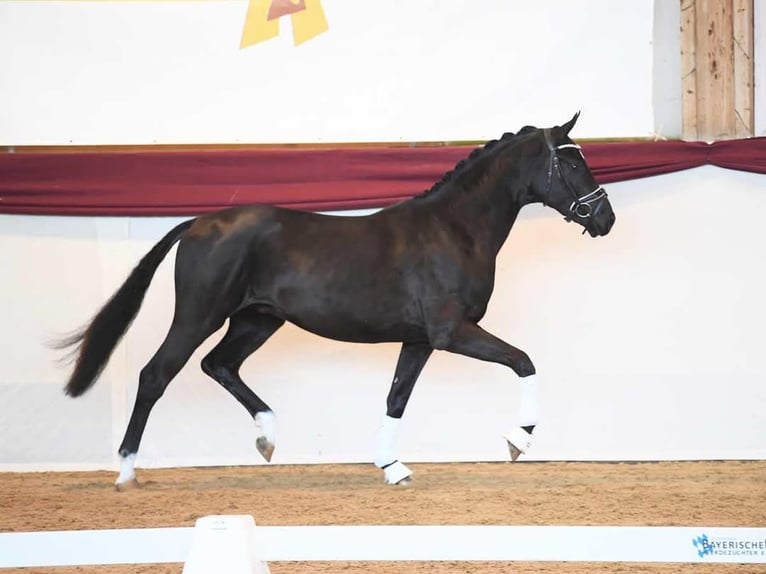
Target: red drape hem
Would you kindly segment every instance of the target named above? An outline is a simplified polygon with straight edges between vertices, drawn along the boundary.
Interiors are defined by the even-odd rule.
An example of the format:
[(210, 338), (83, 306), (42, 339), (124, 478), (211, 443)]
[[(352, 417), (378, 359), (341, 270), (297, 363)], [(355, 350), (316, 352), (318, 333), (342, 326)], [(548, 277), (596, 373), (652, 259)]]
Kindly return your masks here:
[[(248, 203), (264, 203), (309, 210), (335, 210), (382, 207), (408, 198), (427, 189), (474, 148), (468, 146), (442, 147), (378, 147), (323, 149), (279, 149), (224, 151), (25, 153), (0, 155), (0, 213), (51, 215), (192, 215)], [(766, 137), (713, 143), (668, 141), (627, 143), (585, 143), (583, 150), (597, 180), (602, 184), (668, 173), (709, 164), (737, 170), (766, 173)]]

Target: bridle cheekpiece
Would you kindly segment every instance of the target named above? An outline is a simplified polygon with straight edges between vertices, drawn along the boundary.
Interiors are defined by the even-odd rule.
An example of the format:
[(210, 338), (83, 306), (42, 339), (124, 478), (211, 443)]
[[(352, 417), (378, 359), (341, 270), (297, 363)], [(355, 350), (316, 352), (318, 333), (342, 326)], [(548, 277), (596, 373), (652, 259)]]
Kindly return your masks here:
[[(582, 154), (580, 145), (572, 143), (562, 144), (558, 146), (554, 145), (549, 128), (545, 128), (543, 132), (546, 144), (550, 152), (550, 158), (547, 179), (546, 191), (543, 203), (547, 205), (550, 196), (553, 172), (555, 172), (558, 177), (572, 196), (573, 200), (569, 208), (569, 214), (585, 219), (597, 214), (601, 205), (600, 201), (607, 197), (607, 193), (602, 186), (598, 186), (592, 191), (582, 196), (578, 196), (576, 192), (571, 186), (568, 181), (564, 178), (560, 168), (560, 162), (557, 151), (566, 148), (573, 148), (578, 150)], [(571, 221), (570, 216), (565, 216), (565, 220)]]

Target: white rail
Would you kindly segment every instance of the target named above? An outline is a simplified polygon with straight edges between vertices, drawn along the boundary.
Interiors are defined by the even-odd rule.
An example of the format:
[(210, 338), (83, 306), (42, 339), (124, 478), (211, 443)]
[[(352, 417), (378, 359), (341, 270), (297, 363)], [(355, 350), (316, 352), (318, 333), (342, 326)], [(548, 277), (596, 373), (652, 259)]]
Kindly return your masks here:
[[(766, 528), (669, 527), (579, 526), (259, 526), (254, 529), (260, 559), (264, 561), (554, 561), (705, 563), (766, 563)], [(0, 568), (114, 564), (178, 563), (185, 562), (191, 548), (193, 527), (102, 530), (0, 533)]]

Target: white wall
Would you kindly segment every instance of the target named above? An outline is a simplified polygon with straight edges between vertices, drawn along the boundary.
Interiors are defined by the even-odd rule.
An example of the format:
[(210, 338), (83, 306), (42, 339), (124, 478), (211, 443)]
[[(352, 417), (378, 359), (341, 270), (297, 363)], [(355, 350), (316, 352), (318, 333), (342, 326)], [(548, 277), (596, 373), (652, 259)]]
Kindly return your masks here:
[(299, 46), (293, 46), (288, 19), (283, 19), (281, 36), (241, 50), (239, 44), (247, 7), (246, 0), (92, 2), (13, 0), (0, 2), (0, 145), (337, 142), (364, 141), (487, 140), (529, 124), (546, 125), (567, 120), (577, 110), (584, 112), (578, 131), (579, 138), (652, 135), (653, 0), (630, 0), (615, 8), (613, 0), (589, 0), (586, 4), (564, 0), (509, 2), (505, 0), (451, 0), (364, 2), (353, 0), (322, 0), (330, 30)]
[[(766, 177), (710, 167), (608, 186), (618, 220), (610, 236), (591, 240), (547, 208), (526, 207), (499, 259), (498, 284), (484, 327), (529, 352), (540, 372), (543, 417), (530, 458), (544, 460), (705, 459), (766, 457), (766, 368), (763, 361), (763, 326), (766, 322), (765, 284), (766, 232), (760, 219), (766, 207)], [(161, 265), (143, 308), (101, 381), (81, 400), (66, 399), (61, 392), (68, 370), (55, 363), (56, 354), (46, 349), (45, 341), (82, 323), (111, 294), (138, 259), (178, 218), (85, 218), (0, 216), (0, 345), (0, 469), (35, 469), (112, 467), (134, 396), (138, 371), (156, 349), (168, 327), (172, 305), (172, 255)], [(287, 326), (245, 364), (243, 376), (274, 408), (280, 421), (275, 463), (367, 461), (399, 349), (394, 345), (365, 346), (331, 342)], [(502, 367), (438, 352), (427, 365), (405, 416), (400, 441), (402, 461), (505, 460), (508, 455), (501, 434), (510, 426), (519, 396), (515, 376)], [(257, 464), (252, 424), (243, 408), (198, 369), (200, 358), (220, 337), (218, 333), (198, 351), (153, 411), (139, 457), (139, 466)]]
[[(544, 125), (583, 110), (580, 137), (681, 137), (681, 119), (679, 3), (665, 0), (636, 0), (621, 3), (618, 11), (610, 0), (513, 2), (482, 0), (356, 2), (352, 0), (322, 0), (330, 30), (298, 47), (292, 45), (289, 18), (281, 19), (281, 36), (241, 50), (239, 46), (248, 0), (75, 1), (5, 0), (0, 3), (0, 146), (89, 144), (258, 143), (366, 141), (479, 140), (492, 138), (527, 123)], [(754, 0), (755, 136), (766, 136), (766, 15), (766, 0)]]
[[(0, 145), (373, 141), (487, 139), (526, 124), (551, 125), (582, 109), (577, 138), (670, 135), (680, 121), (672, 71), (677, 57), (656, 51), (673, 51), (675, 11), (650, 0), (615, 3), (608, 0), (519, 2), (496, 0), (435, 2), (323, 0), (331, 30), (300, 46), (293, 46), (287, 21), (280, 37), (240, 51), (239, 41), (247, 5), (244, 0), (157, 2), (0, 1)], [(593, 459), (762, 458), (766, 456), (766, 369), (762, 362), (765, 236), (759, 217), (766, 206), (765, 177), (707, 167), (682, 173), (609, 186), (619, 222), (610, 236), (592, 241), (542, 207), (526, 209), (499, 260), (498, 286), (484, 326), (530, 353), (541, 375), (544, 416), (531, 459)], [(170, 322), (172, 257), (160, 269), (141, 313), (98, 385), (81, 400), (66, 399), (61, 391), (67, 373), (44, 342), (83, 323), (111, 293), (141, 256), (178, 218), (0, 217), (0, 469), (112, 467), (133, 401), (138, 371), (156, 349)], [(366, 461), (396, 360), (396, 345), (362, 346), (328, 342), (287, 327), (245, 364), (244, 376), (278, 412), (280, 427), (275, 462)], [(518, 395), (514, 376), (503, 368), (441, 353), (427, 365), (402, 426), (402, 460), (504, 460), (507, 455), (501, 435), (511, 423)], [(193, 358), (152, 414), (139, 459), (141, 465), (261, 463), (253, 448), (253, 427), (242, 407), (198, 370), (199, 361), (215, 336)], [(756, 57), (756, 131), (764, 131), (764, 63)], [(756, 56), (764, 40), (764, 0), (756, 0)], [(320, 413), (312, 408), (327, 395), (333, 398)]]

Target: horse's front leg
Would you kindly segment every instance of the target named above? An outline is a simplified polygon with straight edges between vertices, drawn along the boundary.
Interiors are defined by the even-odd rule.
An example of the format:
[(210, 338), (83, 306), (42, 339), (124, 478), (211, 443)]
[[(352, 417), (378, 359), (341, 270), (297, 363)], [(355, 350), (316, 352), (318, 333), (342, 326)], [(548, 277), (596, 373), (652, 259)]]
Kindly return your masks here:
[(374, 456), (374, 464), (383, 470), (386, 483), (391, 484), (405, 484), (409, 482), (412, 471), (399, 461), (394, 454), (394, 444), (400, 421), (417, 379), (434, 348), (427, 344), (410, 344), (404, 343), (401, 349), (393, 381), (387, 399), (387, 411), (377, 435)]
[(445, 350), (486, 361), (498, 363), (510, 367), (521, 379), (521, 401), (517, 414), (516, 425), (503, 437), (507, 440), (512, 460), (517, 460), (521, 453), (526, 453), (531, 444), (532, 434), (538, 420), (537, 383), (535, 367), (526, 353), (512, 346), (484, 330), (474, 323), (465, 320), (453, 330), (444, 345)]

